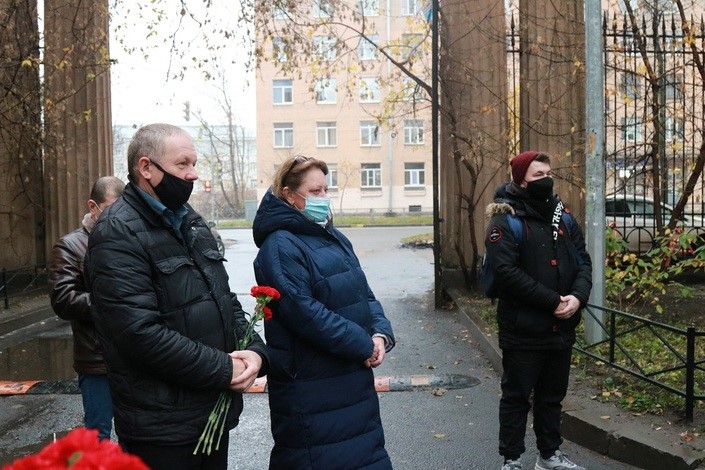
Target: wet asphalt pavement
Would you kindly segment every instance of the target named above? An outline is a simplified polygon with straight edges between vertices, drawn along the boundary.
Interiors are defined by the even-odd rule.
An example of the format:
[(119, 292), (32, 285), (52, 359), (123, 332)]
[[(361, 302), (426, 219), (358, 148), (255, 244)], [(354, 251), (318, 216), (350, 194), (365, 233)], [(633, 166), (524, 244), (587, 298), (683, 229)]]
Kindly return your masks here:
[[(499, 378), (488, 362), (475, 347), (468, 334), (465, 317), (456, 311), (433, 310), (433, 255), (430, 249), (400, 249), (400, 240), (407, 235), (431, 232), (432, 227), (376, 227), (372, 228), (344, 228), (343, 232), (351, 239), (372, 288), (393, 324), (397, 345), (387, 356), (384, 364), (376, 370), (376, 375), (394, 377), (465, 375), (479, 380), (478, 386), (456, 389), (434, 387), (379, 393), (388, 450), (395, 468), (403, 470), (428, 469), (500, 469), (502, 460), (497, 453)], [(0, 397), (0, 465), (40, 448), (56, 433), (60, 436), (82, 423), (81, 395), (71, 394)], [(245, 409), (239, 426), (231, 432), (229, 468), (235, 470), (266, 470), (272, 441), (270, 436), (267, 395), (259, 392), (245, 395)], [(226, 245), (227, 266), (233, 291), (237, 292), (246, 311), (252, 311), (255, 302), (248, 293), (255, 280), (251, 267), (256, 251), (250, 230), (220, 230)], [(625, 470), (633, 468), (566, 441), (562, 449), (575, 461), (591, 470)], [(10, 343), (21, 344), (23, 340), (45, 335), (55, 338), (66, 337), (69, 331), (65, 323), (52, 319), (9, 338), (0, 337), (0, 351)], [(525, 468), (533, 468), (535, 457), (534, 439), (530, 428), (527, 432), (527, 452), (522, 459)], [(54, 365), (61, 366), (63, 359), (53, 358)], [(43, 351), (38, 347), (38, 355), (55, 353)]]

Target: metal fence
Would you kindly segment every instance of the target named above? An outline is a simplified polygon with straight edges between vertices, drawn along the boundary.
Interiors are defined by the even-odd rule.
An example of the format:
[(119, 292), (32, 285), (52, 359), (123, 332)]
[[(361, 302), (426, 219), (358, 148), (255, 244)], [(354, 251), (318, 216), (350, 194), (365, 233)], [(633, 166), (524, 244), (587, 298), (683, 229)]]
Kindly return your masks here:
[[(636, 28), (620, 14), (605, 12), (603, 19), (605, 122), (606, 213), (619, 233), (641, 252), (649, 248), (652, 240), (671, 219), (671, 211), (684, 194), (691, 193), (678, 217), (679, 225), (702, 228), (705, 209), (705, 187), (701, 176), (692, 179), (699, 155), (705, 156), (703, 137), (705, 126), (705, 78), (698, 69), (696, 55), (705, 63), (705, 25), (702, 19), (691, 22), (691, 35), (685, 36), (677, 12), (656, 12), (638, 19)], [(511, 17), (507, 39), (508, 70), (510, 89), (519, 90), (520, 62), (521, 49), (518, 22)], [(510, 117), (514, 128), (518, 127), (520, 99), (510, 99)], [(695, 44), (700, 52), (693, 52), (690, 43)]]
[(14, 297), (33, 294), (47, 290), (47, 271), (45, 265), (36, 265), (12, 269), (1, 268), (0, 277), (0, 296), (4, 301), (4, 308), (8, 309), (10, 305), (10, 299)]
[[(685, 420), (692, 423), (695, 401), (705, 401), (705, 344), (700, 339), (705, 337), (705, 332), (697, 330), (693, 327), (679, 328), (613, 309), (601, 307), (590, 304), (584, 311), (584, 315), (591, 316), (604, 334), (604, 340), (588, 346), (583, 339), (578, 338), (575, 349), (595, 359), (685, 399)], [(647, 355), (633, 346), (646, 343), (650, 344), (649, 351), (653, 351), (654, 356)]]

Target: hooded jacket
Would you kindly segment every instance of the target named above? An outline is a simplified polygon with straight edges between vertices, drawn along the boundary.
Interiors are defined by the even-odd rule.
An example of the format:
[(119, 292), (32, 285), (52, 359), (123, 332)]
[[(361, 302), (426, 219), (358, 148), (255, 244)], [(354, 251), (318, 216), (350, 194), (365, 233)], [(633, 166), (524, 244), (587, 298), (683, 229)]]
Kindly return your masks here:
[[(570, 230), (558, 213), (554, 226), (547, 216), (538, 212), (524, 189), (513, 183), (508, 183), (497, 188), (494, 202), (488, 205), (486, 211), (489, 221), (485, 239), (486, 250), (492, 261), (496, 285), (499, 291), (497, 310), (499, 330), (499, 346), (504, 349), (559, 349), (571, 347), (575, 340), (575, 330), (581, 319), (580, 311), (566, 320), (557, 318), (553, 313), (560, 303), (560, 296), (573, 295), (579, 300), (582, 308), (587, 303), (592, 285), (591, 260), (586, 250), (583, 235), (576, 222)], [(509, 213), (520, 216), (523, 227), (523, 240), (515, 240), (506, 217)], [(550, 203), (551, 210), (558, 205), (560, 199), (553, 197)]]
[(277, 288), (283, 297), (272, 305), (273, 317), (265, 323), (265, 332), (270, 358), (268, 381), (272, 431), (275, 443), (270, 458), (270, 469), (390, 469), (391, 464), (384, 446), (384, 438), (373, 374), (363, 363), (373, 352), (372, 334), (385, 334), (393, 347), (394, 340), (391, 325), (369, 287), (349, 240), (329, 223), (325, 228), (311, 221), (269, 191), (263, 198), (253, 225), (254, 241), (260, 249), (254, 263), (257, 283)]
[(48, 280), (50, 288), (50, 302), (55, 313), (64, 320), (70, 321), (73, 335), (73, 352), (74, 368), (77, 373), (84, 374), (107, 374), (106, 367), (91, 314), (91, 305), (90, 296), (85, 284), (83, 270), (89, 235), (94, 223), (89, 212), (83, 218), (82, 227), (61, 237), (52, 248)]
[[(151, 207), (141, 192), (129, 183), (122, 196), (104, 212), (91, 233), (85, 264), (86, 277), (92, 297), (92, 312), (108, 367), (108, 377), (113, 400), (116, 433), (121, 440), (147, 442), (159, 445), (195, 445), (221, 392), (228, 390), (232, 374), (232, 362), (228, 354), (235, 349), (237, 335), (243, 335), (247, 322), (236, 295), (230, 291), (223, 261), (208, 225), (189, 205), (178, 233)], [(236, 425), (243, 406), (242, 394), (232, 393), (232, 403), (226, 422), (226, 430)], [(256, 335), (249, 348), (264, 358), (260, 375), (266, 374), (267, 362), (265, 348), (261, 339)]]

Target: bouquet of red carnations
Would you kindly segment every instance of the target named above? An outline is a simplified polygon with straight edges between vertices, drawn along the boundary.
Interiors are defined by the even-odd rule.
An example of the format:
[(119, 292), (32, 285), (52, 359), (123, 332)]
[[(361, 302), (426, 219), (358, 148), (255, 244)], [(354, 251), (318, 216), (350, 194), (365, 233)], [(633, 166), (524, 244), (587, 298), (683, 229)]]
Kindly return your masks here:
[[(225, 429), (225, 422), (232, 400), (231, 391), (223, 391), (220, 395), (213, 409), (209, 415), (206, 425), (198, 441), (194, 451), (194, 455), (200, 452), (210, 455), (215, 440), (215, 450), (219, 449), (220, 440)], [(266, 286), (255, 286), (251, 288), (251, 295), (256, 298), (256, 305), (254, 311), (250, 316), (245, 333), (238, 341), (237, 346), (237, 350), (245, 350), (252, 340), (256, 323), (262, 320), (269, 320), (272, 316), (272, 310), (266, 305), (272, 300), (277, 300), (281, 297), (279, 292), (274, 288)]]

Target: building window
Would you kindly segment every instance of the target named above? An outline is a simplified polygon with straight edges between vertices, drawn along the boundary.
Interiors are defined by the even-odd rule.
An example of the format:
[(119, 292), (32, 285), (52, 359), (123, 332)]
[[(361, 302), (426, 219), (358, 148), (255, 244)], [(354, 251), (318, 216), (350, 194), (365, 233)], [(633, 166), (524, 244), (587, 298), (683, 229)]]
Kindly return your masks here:
[(376, 44), (378, 44), (378, 35), (370, 35), (366, 38), (361, 37), (358, 46), (358, 54), (360, 60), (373, 60), (377, 59), (378, 51)]
[(330, 18), (333, 9), (330, 0), (313, 0), (313, 16), (316, 18)]
[(360, 103), (377, 103), (381, 101), (381, 90), (379, 80), (378, 78), (360, 78), (360, 84), (359, 99)]
[(316, 102), (320, 104), (324, 103), (328, 104), (332, 104), (336, 103), (337, 99), (336, 84), (336, 79), (333, 78), (329, 79), (322, 79), (317, 81), (314, 87), (316, 95)]
[(424, 143), (424, 120), (404, 120), (404, 141), (405, 145), (420, 145)]
[(293, 84), (292, 80), (273, 80), (273, 102), (275, 105), (286, 104), (293, 104)]
[(362, 163), (361, 166), (361, 188), (381, 188), (381, 163)]
[(358, 0), (360, 14), (367, 17), (372, 16), (378, 16), (379, 12), (379, 0)]
[(424, 97), (424, 91), (417, 82), (408, 77), (403, 77), (403, 85), (402, 96), (403, 101), (411, 102), (415, 102), (417, 103), (423, 101)]
[(405, 187), (411, 188), (414, 187), (423, 187), (425, 183), (425, 163), (405, 163), (404, 167)]
[(682, 95), (683, 85), (683, 74), (667, 73), (664, 78), (664, 82), (666, 97), (668, 99), (681, 99)]
[(335, 59), (337, 55), (336, 46), (336, 39), (329, 36), (315, 36), (314, 39), (315, 52), (317, 60), (326, 61)]
[(641, 122), (634, 117), (626, 117), (622, 119), (622, 139), (626, 142), (642, 142), (642, 135)]
[(380, 146), (379, 127), (376, 121), (360, 121), (360, 145), (364, 147), (371, 146)]
[(274, 6), (272, 13), (273, 19), (277, 20), (281, 20), (285, 19), (290, 18), (291, 14), (289, 10), (286, 7), (286, 2), (276, 2), (280, 4)]
[(287, 47), (284, 38), (280, 37), (275, 37), (273, 40), (273, 46), (272, 57), (275, 62), (287, 62), (288, 60), (287, 52)]
[(317, 147), (333, 147), (337, 146), (337, 125), (335, 121), (331, 122), (317, 122)]
[(420, 0), (401, 0), (401, 14), (404, 16), (415, 16), (420, 10), (422, 6)]
[(326, 176), (326, 182), (329, 188), (330, 189), (334, 189), (338, 188), (338, 175), (337, 164), (328, 164), (328, 173)]
[(640, 77), (634, 73), (624, 72), (622, 76), (621, 88), (622, 94), (628, 98), (635, 99), (640, 96)]
[(684, 121), (682, 118), (668, 117), (664, 123), (665, 129), (665, 138), (667, 142), (675, 140), (682, 140), (684, 137)]
[(401, 52), (401, 56), (403, 60), (407, 60), (412, 57), (418, 57), (420, 47), (423, 41), (423, 35), (419, 34), (402, 34)]
[(294, 145), (294, 134), (293, 123), (274, 123), (274, 148), (292, 148)]

